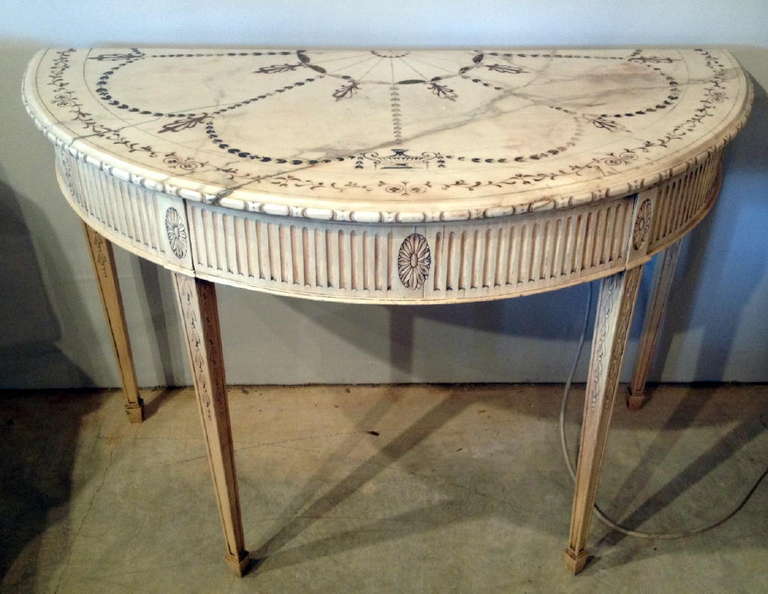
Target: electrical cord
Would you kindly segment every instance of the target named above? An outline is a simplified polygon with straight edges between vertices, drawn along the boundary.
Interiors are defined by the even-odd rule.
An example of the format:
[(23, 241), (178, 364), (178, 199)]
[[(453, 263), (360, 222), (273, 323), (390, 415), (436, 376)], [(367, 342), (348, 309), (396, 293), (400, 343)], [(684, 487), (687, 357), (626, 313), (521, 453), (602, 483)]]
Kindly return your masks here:
[[(768, 468), (766, 468), (746, 494), (730, 512), (713, 522), (694, 529), (677, 532), (648, 532), (633, 530), (622, 526), (612, 519), (595, 504), (593, 511), (597, 518), (605, 525), (625, 535), (640, 538), (674, 540), (692, 536), (715, 528), (726, 522), (742, 509), (768, 474)], [(573, 363), (566, 381), (560, 407), (559, 420), (560, 441), (563, 458), (571, 478), (575, 482), (575, 473), (573, 464), (570, 458), (565, 429), (565, 416), (570, 390), (581, 355), (588, 327), (593, 298), (593, 284), (589, 282), (589, 290), (582, 329)]]

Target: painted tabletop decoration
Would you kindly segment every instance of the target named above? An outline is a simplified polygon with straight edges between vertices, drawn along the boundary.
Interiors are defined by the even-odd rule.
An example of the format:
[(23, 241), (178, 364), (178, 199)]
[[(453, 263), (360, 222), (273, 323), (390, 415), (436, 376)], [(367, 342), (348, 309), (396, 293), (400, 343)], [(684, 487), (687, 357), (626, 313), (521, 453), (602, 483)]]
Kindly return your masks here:
[(26, 105), (40, 127), (59, 143), (75, 147), (107, 171), (172, 195), (265, 214), (372, 223), (475, 219), (571, 206), (642, 189), (681, 172), (703, 154), (725, 145), (743, 123), (752, 91), (742, 71), (728, 51), (699, 49), (513, 50), (332, 50), (119, 48), (44, 50), (33, 60), (25, 80)]

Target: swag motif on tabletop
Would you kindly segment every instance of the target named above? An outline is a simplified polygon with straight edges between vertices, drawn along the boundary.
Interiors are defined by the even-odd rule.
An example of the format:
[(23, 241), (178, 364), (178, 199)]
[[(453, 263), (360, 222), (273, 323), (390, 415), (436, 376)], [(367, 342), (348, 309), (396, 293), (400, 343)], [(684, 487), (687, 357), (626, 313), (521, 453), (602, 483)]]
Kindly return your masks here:
[[(232, 146), (216, 130), (217, 116), (299, 89), (331, 76), (343, 79), (331, 98), (352, 101), (363, 92), (372, 92), (363, 82), (347, 75), (331, 75), (324, 66), (313, 62), (314, 55), (309, 50), (151, 54), (134, 47), (131, 51), (93, 55), (87, 59), (109, 65), (98, 78), (95, 92), (100, 99), (115, 109), (166, 119), (157, 132), (171, 134), (202, 128), (215, 146), (233, 156), (234, 160), (222, 166), (206, 162), (206, 169), (238, 184), (275, 184), (286, 187), (302, 187), (318, 192), (329, 191), (339, 193), (354, 190), (369, 192), (378, 187), (398, 186), (382, 180), (368, 184), (353, 182), (330, 182), (295, 176), (285, 172), (277, 176), (246, 171), (237, 165), (238, 160), (302, 167), (349, 161), (353, 168), (362, 168), (367, 164), (407, 169), (415, 166), (447, 168), (455, 161), (471, 161), (479, 165), (505, 163), (537, 163), (576, 145), (576, 139), (566, 145), (536, 154), (499, 157), (484, 155), (456, 155), (438, 151), (410, 152), (407, 146), (390, 149), (390, 153), (356, 153), (321, 159), (304, 159), (258, 154)], [(269, 76), (279, 73), (309, 71), (310, 75), (212, 111), (179, 113), (156, 111), (146, 106), (129, 105), (113, 95), (110, 84), (115, 74), (135, 63), (150, 59), (193, 59), (198, 57), (219, 56), (230, 58), (266, 55), (280, 56), (284, 61), (253, 70), (255, 76)], [(658, 138), (646, 139), (636, 146), (626, 147), (620, 154), (610, 153), (583, 163), (573, 163), (555, 170), (516, 172), (509, 176), (493, 179), (460, 179), (442, 183), (420, 182), (418, 191), (400, 191), (401, 195), (429, 192), (473, 191), (482, 188), (502, 188), (519, 184), (528, 186), (568, 176), (600, 171), (607, 165), (615, 167), (627, 165), (641, 153), (668, 148), (670, 144), (685, 137), (713, 115), (717, 106), (728, 98), (725, 88), (726, 69), (717, 57), (703, 49), (696, 49), (713, 75), (704, 81), (700, 106), (694, 114)], [(662, 69), (678, 60), (670, 57), (644, 55), (639, 49), (625, 56), (605, 56), (537, 52), (472, 52), (468, 57), (470, 64), (461, 68), (454, 76), (501, 91), (506, 90), (475, 75), (483, 70), (514, 77), (527, 73), (527, 69), (513, 62), (518, 58), (556, 60), (582, 59), (623, 61), (647, 67), (665, 81), (667, 96), (655, 104), (624, 114), (583, 114), (562, 105), (549, 106), (610, 134), (625, 127), (619, 119), (637, 117), (670, 108), (680, 98), (679, 82)], [(140, 152), (151, 158), (166, 159), (169, 153), (161, 153), (152, 146), (129, 140), (121, 128), (112, 128), (96, 120), (72, 89), (66, 75), (75, 49), (59, 50), (50, 67), (48, 84), (55, 93), (53, 103), (68, 112), (86, 133), (124, 147), (129, 153)], [(405, 85), (422, 86), (437, 100), (462, 101), (460, 96), (446, 81), (451, 75), (393, 81), (388, 92)], [(392, 103), (394, 140), (405, 140), (399, 96), (395, 93)], [(409, 51), (373, 50), (371, 54), (381, 60), (409, 60)], [(191, 170), (198, 161), (192, 156), (174, 153), (176, 161), (165, 165)], [(295, 56), (296, 62), (287, 61), (288, 56)]]

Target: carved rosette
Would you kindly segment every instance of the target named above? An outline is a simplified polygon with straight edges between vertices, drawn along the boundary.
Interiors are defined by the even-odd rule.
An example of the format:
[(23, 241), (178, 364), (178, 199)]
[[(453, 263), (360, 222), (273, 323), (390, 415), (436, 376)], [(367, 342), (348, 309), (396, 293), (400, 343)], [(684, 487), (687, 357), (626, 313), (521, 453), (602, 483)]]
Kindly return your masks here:
[(186, 254), (187, 244), (187, 232), (185, 224), (179, 212), (174, 207), (170, 207), (166, 210), (165, 217), (165, 224), (166, 232), (170, 248), (177, 258), (183, 259)]
[(639, 206), (637, 215), (634, 223), (632, 241), (634, 249), (637, 250), (644, 244), (649, 234), (651, 225), (651, 200), (646, 198)]
[(431, 253), (426, 239), (422, 234), (414, 233), (405, 238), (400, 247), (398, 255), (398, 272), (400, 280), (406, 288), (413, 289), (418, 289), (422, 287), (428, 276), (431, 263)]

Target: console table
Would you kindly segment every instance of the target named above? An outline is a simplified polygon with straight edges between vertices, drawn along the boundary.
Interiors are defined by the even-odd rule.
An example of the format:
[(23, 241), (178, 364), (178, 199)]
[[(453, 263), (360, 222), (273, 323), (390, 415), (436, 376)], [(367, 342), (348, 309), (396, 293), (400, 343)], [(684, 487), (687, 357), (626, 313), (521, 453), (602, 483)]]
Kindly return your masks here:
[(654, 254), (665, 251), (648, 309), (628, 402), (634, 408), (643, 404), (645, 379), (675, 267), (678, 241), (709, 212), (719, 192), (723, 149), (746, 121), (752, 97), (750, 82), (729, 52), (711, 49), (359, 50), (109, 48), (42, 50), (31, 60), (23, 84), (23, 98), (29, 114), (55, 147), (55, 168), (64, 197), (84, 223), (122, 376), (127, 412), (132, 422), (143, 420), (112, 250), (112, 242), (173, 272), (230, 566), (241, 575), (248, 564), (241, 522), (214, 283), (308, 299), (377, 304), (441, 304), (512, 298), (601, 279), (585, 402), (566, 563), (577, 574), (587, 561), (586, 542), (627, 335), (643, 266)]

